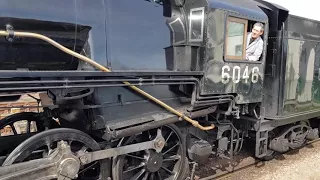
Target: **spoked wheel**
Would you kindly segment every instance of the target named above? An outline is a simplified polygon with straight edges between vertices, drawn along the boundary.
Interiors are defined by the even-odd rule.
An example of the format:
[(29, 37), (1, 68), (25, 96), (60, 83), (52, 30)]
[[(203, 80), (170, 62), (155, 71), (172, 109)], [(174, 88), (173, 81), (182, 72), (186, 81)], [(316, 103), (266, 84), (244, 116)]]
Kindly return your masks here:
[[(96, 141), (86, 134), (78, 130), (62, 128), (53, 129), (39, 133), (31, 137), (18, 146), (6, 159), (3, 164), (3, 166), (14, 164), (20, 162), (47, 157), (53, 153), (59, 141), (66, 141), (71, 148), (71, 151), (75, 154), (87, 151), (88, 152), (98, 150), (100, 149), (99, 145)], [(99, 179), (103, 180), (107, 179), (108, 172), (107, 163), (106, 159), (101, 161), (93, 162), (84, 166), (81, 166), (78, 175), (77, 179), (86, 180), (95, 180)]]
[[(21, 112), (23, 113), (19, 113), (8, 116), (4, 118), (0, 121), (0, 129), (2, 129), (8, 126), (12, 129), (12, 133), (15, 135), (20, 134), (20, 130), (17, 129), (17, 123), (21, 122), (26, 124), (25, 130), (25, 133), (29, 133), (38, 129), (41, 130), (45, 129), (44, 128), (43, 125), (40, 120), (39, 115), (39, 113), (27, 112)], [(32, 130), (32, 126), (31, 125), (34, 121), (36, 128), (36, 129)]]
[[(168, 125), (158, 128), (160, 129), (165, 140), (166, 140), (165, 145), (160, 154), (153, 150), (146, 150), (119, 156), (113, 159), (113, 166), (112, 170), (113, 174), (113, 180), (161, 180), (167, 179), (178, 180), (182, 179), (186, 172), (188, 164), (186, 158), (186, 151), (185, 142), (183, 138), (179, 129), (174, 125)], [(153, 129), (131, 137), (126, 140), (122, 145), (126, 145), (138, 143), (147, 141), (151, 140), (155, 138), (157, 133), (157, 129)]]
[[(0, 121), (0, 125), (1, 135), (5, 137), (1, 138), (1, 144), (6, 144), (5, 146), (1, 146), (0, 149), (0, 155), (4, 155), (4, 156), (10, 152), (21, 143), (28, 138), (36, 133), (40, 132), (45, 130), (45, 126), (44, 123), (41, 118), (41, 114), (40, 113), (28, 112), (21, 112), (23, 113), (19, 113), (13, 114), (4, 118)], [(60, 127), (58, 123), (52, 119), (51, 121), (50, 119), (50, 128)]]
[[(0, 129), (2, 129), (6, 127), (7, 126), (9, 126), (12, 130), (13, 135), (15, 135), (23, 133), (29, 133), (43, 131), (45, 130), (45, 126), (43, 121), (41, 119), (41, 113), (29, 112), (21, 112), (23, 113), (19, 113), (13, 114), (4, 118), (0, 121)], [(53, 119), (49, 121), (49, 125), (51, 128), (55, 128), (59, 127), (59, 124), (55, 121)], [(25, 125), (25, 129), (21, 131), (21, 129), (17, 130), (19, 129), (16, 127), (20, 126), (16, 123), (24, 123)], [(31, 126), (34, 125), (33, 127)], [(34, 130), (33, 128), (34, 126)]]

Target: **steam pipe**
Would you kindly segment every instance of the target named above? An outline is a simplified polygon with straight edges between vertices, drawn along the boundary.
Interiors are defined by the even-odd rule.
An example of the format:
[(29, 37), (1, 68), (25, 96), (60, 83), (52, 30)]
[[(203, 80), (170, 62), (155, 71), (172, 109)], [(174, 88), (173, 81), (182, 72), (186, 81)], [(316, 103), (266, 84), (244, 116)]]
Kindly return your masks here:
[[(183, 81), (194, 84), (195, 86), (195, 82), (191, 82), (194, 81), (192, 78), (182, 78), (170, 79), (166, 79), (162, 78), (162, 79), (120, 79), (106, 79), (98, 80), (94, 79), (86, 80), (44, 80), (26, 81), (6, 81), (0, 82), (0, 85), (4, 85), (21, 84), (49, 84), (66, 83), (70, 84), (71, 83), (101, 83), (110, 82), (129, 81), (142, 83), (145, 82), (153, 82), (157, 83), (154, 81), (171, 81), (169, 82), (176, 81)], [(185, 82), (180, 82), (183, 83)]]
[[(33, 87), (31, 86), (27, 87), (27, 90), (44, 90), (49, 88), (52, 89), (57, 89), (76, 88), (85, 88), (104, 87), (123, 87), (136, 85), (138, 86), (142, 86), (161, 85), (181, 85), (181, 84), (185, 85), (187, 84), (194, 85), (194, 83), (190, 82), (180, 82), (182, 83), (176, 82), (169, 82), (165, 83), (145, 83), (141, 84), (137, 83), (128, 85), (128, 84), (99, 84), (87, 85), (69, 85), (51, 86), (45, 86), (41, 87), (37, 86), (38, 87)], [(26, 90), (26, 87), (17, 87), (1, 88), (0, 86), (0, 91), (4, 91), (21, 90)]]
[[(99, 64), (93, 60), (80, 54), (73, 51), (65, 47), (53, 40), (52, 39), (40, 34), (27, 32), (15, 32), (11, 31), (10, 33), (7, 31), (2, 31), (4, 30), (0, 31), (0, 36), (4, 36), (8, 37), (14, 35), (12, 36), (26, 37), (40, 39), (47, 42), (52, 45), (64, 52), (81, 60), (84, 61), (105, 72), (111, 72), (109, 69)], [(216, 127), (212, 124), (211, 126), (204, 127), (200, 125), (198, 121), (193, 120), (185, 115), (169, 106), (158, 99), (147, 93), (137, 87), (132, 85), (128, 82), (124, 81), (123, 83), (127, 85), (132, 89), (137, 92), (151, 100), (173, 113), (192, 124), (194, 126), (200, 129), (205, 131), (214, 129)]]

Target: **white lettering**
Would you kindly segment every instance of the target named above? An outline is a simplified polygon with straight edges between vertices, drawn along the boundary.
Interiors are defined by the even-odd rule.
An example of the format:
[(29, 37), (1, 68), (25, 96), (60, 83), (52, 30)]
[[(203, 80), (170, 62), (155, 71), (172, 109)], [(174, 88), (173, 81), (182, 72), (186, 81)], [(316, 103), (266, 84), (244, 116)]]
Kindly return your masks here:
[[(226, 65), (222, 67), (222, 71), (221, 78), (222, 83), (226, 84), (229, 83), (229, 80), (231, 76), (229, 73), (231, 69), (228, 65)], [(235, 83), (239, 83), (241, 79), (241, 68), (238, 66), (234, 66), (232, 70), (232, 81)], [(251, 81), (253, 83), (257, 83), (259, 78), (259, 73), (258, 75), (259, 69), (258, 67), (253, 67), (251, 70), (252, 74)], [(247, 84), (250, 77), (249, 76), (249, 68), (250, 67), (246, 66), (243, 73), (242, 78), (243, 79), (245, 80), (245, 84), (246, 82)]]
[(230, 71), (230, 67), (228, 66), (223, 66), (222, 69), (222, 78), (221, 76), (222, 80), (222, 83), (227, 84), (229, 81), (230, 76), (229, 73), (225, 72), (225, 69), (229, 69), (227, 70)]
[(254, 67), (252, 70), (252, 81), (253, 83), (257, 83), (258, 81), (259, 76), (257, 72), (259, 72), (259, 68), (258, 67)]
[(245, 81), (245, 83), (248, 83), (249, 76), (249, 72), (248, 67), (247, 65), (246, 67), (243, 74), (243, 78)]
[[(240, 70), (241, 70), (239, 66), (235, 66), (233, 69), (233, 82), (235, 83), (239, 83), (241, 78), (240, 75)], [(237, 75), (235, 72), (237, 69)]]

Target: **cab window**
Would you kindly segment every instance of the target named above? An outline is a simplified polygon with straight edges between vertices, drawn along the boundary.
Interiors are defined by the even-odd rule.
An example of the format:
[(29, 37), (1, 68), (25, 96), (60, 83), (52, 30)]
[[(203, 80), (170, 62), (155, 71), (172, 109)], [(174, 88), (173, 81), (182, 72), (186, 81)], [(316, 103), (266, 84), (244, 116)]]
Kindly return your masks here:
[(226, 50), (225, 56), (226, 54), (226, 59), (231, 60), (245, 60), (245, 54), (246, 56), (245, 50), (246, 50), (245, 46), (247, 37), (247, 33), (248, 21), (243, 19), (228, 17), (227, 25), (226, 40), (226, 46), (225, 50)]
[(204, 8), (195, 8), (190, 10), (190, 23), (189, 27), (190, 31), (189, 36), (189, 41), (192, 42), (202, 41), (203, 37), (203, 30), (204, 24), (203, 26), (204, 20)]

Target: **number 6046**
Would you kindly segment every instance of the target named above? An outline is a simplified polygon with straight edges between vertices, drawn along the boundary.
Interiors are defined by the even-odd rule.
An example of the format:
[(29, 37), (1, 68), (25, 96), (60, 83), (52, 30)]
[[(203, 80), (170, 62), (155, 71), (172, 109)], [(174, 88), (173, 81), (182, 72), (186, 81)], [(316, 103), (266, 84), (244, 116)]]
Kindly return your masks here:
[[(231, 68), (227, 65), (226, 65), (222, 67), (222, 73), (221, 75), (222, 83), (226, 84), (229, 82), (231, 75), (232, 77), (233, 84), (234, 83), (239, 83), (242, 78), (247, 84), (249, 79), (251, 80), (252, 83), (257, 83), (258, 81), (259, 73), (258, 75), (259, 69), (258, 67), (253, 67), (251, 70), (251, 75), (252, 73), (251, 79), (250, 79), (249, 74), (249, 69), (247, 65), (242, 73), (241, 70), (242, 69), (238, 66), (234, 66), (231, 71)], [(230, 72), (231, 73), (233, 74), (230, 75)]]

